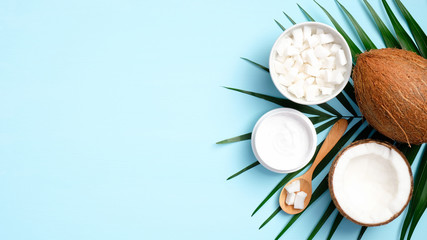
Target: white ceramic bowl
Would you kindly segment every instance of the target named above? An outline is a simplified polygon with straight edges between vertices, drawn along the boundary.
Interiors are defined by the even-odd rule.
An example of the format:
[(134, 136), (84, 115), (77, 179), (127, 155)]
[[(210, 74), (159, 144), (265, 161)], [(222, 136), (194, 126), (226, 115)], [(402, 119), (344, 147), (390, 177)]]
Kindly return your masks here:
[[(316, 22), (303, 22), (295, 25), (283, 32), (278, 38), (274, 44), (271, 51), (269, 60), (269, 64), (270, 74), (274, 84), (280, 93), (288, 99), (294, 102), (305, 105), (315, 105), (323, 103), (328, 101), (332, 99), (338, 95), (344, 88), (348, 82), (351, 73), (352, 65), (352, 58), (350, 49), (347, 43), (340, 33), (333, 28), (325, 24)], [(277, 53), (276, 50), (279, 44), (280, 40), (286, 36), (291, 35), (292, 31), (297, 28), (302, 28), (305, 26), (309, 26), (313, 28), (319, 28), (323, 29), (325, 33), (330, 33), (335, 39), (334, 43), (340, 44), (342, 46), (345, 56), (347, 60), (347, 64), (345, 65), (346, 71), (343, 75), (344, 75), (344, 81), (339, 85), (337, 85), (331, 95), (324, 96), (316, 101), (308, 101), (303, 98), (297, 98), (292, 94), (288, 92), (287, 88), (281, 85), (278, 80), (278, 74), (276, 73), (273, 61)]]
[[(266, 168), (274, 172), (281, 173), (285, 173), (294, 172), (302, 168), (310, 161), (314, 154), (317, 143), (317, 135), (314, 126), (307, 116), (297, 110), (289, 108), (277, 108), (266, 113), (258, 120), (252, 132), (251, 143), (254, 154), (258, 161)], [(273, 117), (275, 121), (279, 120), (280, 125), (285, 125), (290, 122), (297, 126), (301, 131), (300, 135), (305, 134), (305, 137), (299, 139), (307, 139), (307, 148), (303, 148), (302, 154), (299, 159), (294, 159), (289, 156), (283, 155), (283, 162), (282, 160), (278, 163), (277, 159), (271, 158), (269, 154), (266, 154), (266, 147), (257, 148), (263, 144), (273, 145), (275, 143), (267, 142), (262, 142), (265, 138), (259, 138), (259, 129), (265, 129), (266, 125), (270, 124)], [(291, 146), (285, 145), (291, 149), (300, 147), (302, 142), (296, 142)], [(260, 131), (262, 136), (264, 130)], [(270, 137), (267, 141), (272, 141)], [(271, 129), (269, 130), (273, 131), (276, 129)]]

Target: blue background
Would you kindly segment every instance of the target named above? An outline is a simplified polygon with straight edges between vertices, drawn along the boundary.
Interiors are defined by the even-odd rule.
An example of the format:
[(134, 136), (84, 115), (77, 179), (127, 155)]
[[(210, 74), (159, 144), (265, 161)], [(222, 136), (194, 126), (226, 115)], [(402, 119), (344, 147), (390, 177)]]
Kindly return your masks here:
[[(30, 239), (34, 240), (79, 239), (273, 239), (291, 217), (282, 212), (260, 231), (259, 226), (277, 207), (277, 194), (252, 218), (251, 213), (283, 176), (269, 171), (259, 166), (228, 182), (226, 178), (254, 161), (249, 141), (219, 146), (214, 142), (251, 131), (254, 124), (261, 115), (277, 106), (268, 102), (221, 88), (229, 86), (280, 96), (267, 73), (238, 58), (245, 57), (266, 65), (271, 46), (281, 32), (272, 19), (277, 19), (287, 27), (291, 26), (282, 13), (283, 9), (298, 22), (306, 21), (293, 0), (289, 1), (212, 1), (182, 1), (90, 0), (56, 1), (2, 0), (0, 7), (0, 239)], [(289, 239), (305, 239), (330, 201), (329, 194), (324, 194), (284, 236)], [(382, 42), (361, 0), (344, 3), (379, 47)], [(365, 239), (397, 239), (402, 221), (402, 216), (386, 226), (367, 229)], [(427, 29), (426, 17), (427, 1), (403, 0), (405, 4), (423, 29)], [(336, 231), (335, 239), (355, 239), (360, 227), (345, 219)], [(320, 0), (354, 39), (356, 35), (333, 0)], [(318, 21), (332, 24), (313, 1), (298, 0), (300, 4)], [(423, 216), (412, 239), (422, 239), (426, 232), (427, 217)], [(334, 216), (317, 235), (318, 240), (327, 237)], [(385, 13), (378, 0), (370, 0), (371, 4), (384, 19)], [(335, 99), (330, 103), (338, 107)], [(325, 175), (325, 170), (315, 183)]]

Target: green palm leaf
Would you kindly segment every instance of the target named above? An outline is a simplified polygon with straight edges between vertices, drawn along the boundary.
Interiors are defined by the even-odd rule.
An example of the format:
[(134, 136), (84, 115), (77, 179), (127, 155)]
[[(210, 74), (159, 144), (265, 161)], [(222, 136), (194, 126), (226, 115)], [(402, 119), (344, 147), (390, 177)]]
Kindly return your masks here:
[(330, 113), (336, 116), (340, 117), (342, 116), (337, 110), (332, 107), (327, 103), (323, 103), (323, 104), (316, 105), (318, 106)]
[(283, 11), (283, 13), (294, 26), (296, 23), (292, 18)]
[(217, 144), (223, 144), (237, 142), (251, 139), (251, 137), (252, 133), (248, 133), (238, 136), (223, 140), (216, 143)]
[(325, 211), (324, 213), (316, 225), (307, 239), (309, 240), (313, 239), (316, 234), (317, 234), (320, 229), (324, 224), (335, 209), (336, 209), (334, 204), (331, 200), (330, 203), (328, 207)]
[(396, 34), (398, 40), (400, 44), (404, 49), (415, 52), (415, 53), (419, 54), (419, 51), (410, 37), (399, 22), (394, 14), (388, 4), (385, 0), (382, 0), (382, 2), (388, 15)]
[(311, 17), (310, 14), (309, 14), (298, 4), (297, 4), (299, 8), (307, 18), (309, 21), (313, 21), (314, 22), (315, 21), (314, 18)]
[(253, 168), (254, 167), (259, 165), (260, 163), (257, 161), (253, 163), (244, 168), (238, 172), (232, 175), (225, 180), (229, 180)]
[[(410, 224), (414, 226), (413, 229), (415, 229), (416, 223), (415, 224), (411, 221), (413, 221), (416, 210), (416, 209), (420, 204), (420, 198), (421, 200), (422, 198), (423, 190), (420, 188), (415, 188), (413, 194), (413, 196), (408, 208), (408, 211), (405, 218), (404, 223), (402, 227), (400, 239), (402, 239), (403, 240), (410, 225)], [(427, 179), (427, 155), (425, 155), (425, 147), (422, 153), (422, 157), (420, 162), (418, 166), (418, 169), (416, 173), (414, 182), (414, 186), (427, 186), (426, 177)], [(427, 203), (427, 199), (424, 199), (424, 203), (421, 202), (421, 204), (423, 204)], [(409, 235), (408, 233), (408, 237), (409, 239)]]
[(384, 41), (385, 46), (389, 48), (401, 48), (400, 44), (392, 34), (372, 7), (367, 0), (363, 0), (368, 9), (376, 24), (379, 30)]
[(365, 48), (368, 51), (372, 49), (377, 49), (377, 48), (365, 32), (361, 27), (356, 20), (350, 13), (341, 3), (337, 1), (338, 4), (343, 11), (349, 19), (353, 25)]
[(259, 229), (261, 229), (263, 227), (273, 218), (281, 211), (281, 207), (279, 206), (264, 222), (260, 225)]
[(276, 20), (274, 18), (274, 20), (279, 27), (284, 31), (287, 29), (280, 23)]
[(363, 236), (367, 229), (367, 227), (366, 226), (362, 226), (362, 227), (357, 238), (357, 240), (361, 240)]
[(341, 222), (343, 218), (343, 216), (338, 212), (333, 223), (330, 231), (328, 235), (327, 240), (330, 240), (338, 227)]
[(327, 10), (320, 5), (317, 1), (314, 1), (325, 13), (333, 24), (337, 30), (344, 38), (348, 44), (350, 48), (352, 54), (353, 62), (356, 62), (357, 56), (358, 55), (362, 52), (361, 51), (350, 38), (343, 29)]
[(283, 107), (286, 107), (295, 109), (300, 111), (304, 113), (322, 116), (327, 116), (334, 117), (321, 111), (309, 106), (305, 105), (301, 105), (286, 99), (274, 97), (267, 95), (239, 89), (228, 87), (224, 87), (227, 89), (239, 92), (253, 96), (275, 103)]
[(254, 65), (263, 70), (267, 72), (269, 72), (269, 69), (266, 67), (260, 64), (246, 58), (241, 57), (241, 59), (242, 59)]
[(354, 86), (349, 82), (348, 82), (344, 89), (344, 91), (350, 98), (355, 104), (356, 102), (355, 93)]
[(345, 108), (348, 111), (354, 116), (357, 116), (357, 114), (354, 108), (353, 107), (344, 95), (345, 94), (341, 93), (336, 96), (338, 97), (336, 97)]
[(427, 36), (403, 4), (400, 0), (395, 0), (395, 2), (399, 8), (406, 21), (408, 24), (410, 30), (417, 44), (421, 54), (424, 58), (427, 58)]

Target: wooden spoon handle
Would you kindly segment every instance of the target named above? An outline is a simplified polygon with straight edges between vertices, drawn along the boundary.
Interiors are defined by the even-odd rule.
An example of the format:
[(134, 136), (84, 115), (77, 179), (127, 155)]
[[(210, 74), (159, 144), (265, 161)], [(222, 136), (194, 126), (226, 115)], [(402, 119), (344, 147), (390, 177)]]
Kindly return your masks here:
[(336, 144), (342, 136), (346, 130), (348, 125), (348, 123), (346, 119), (339, 119), (333, 126), (329, 132), (320, 149), (312, 165), (306, 174), (312, 176), (313, 173), (315, 169), (320, 162), (330, 151)]

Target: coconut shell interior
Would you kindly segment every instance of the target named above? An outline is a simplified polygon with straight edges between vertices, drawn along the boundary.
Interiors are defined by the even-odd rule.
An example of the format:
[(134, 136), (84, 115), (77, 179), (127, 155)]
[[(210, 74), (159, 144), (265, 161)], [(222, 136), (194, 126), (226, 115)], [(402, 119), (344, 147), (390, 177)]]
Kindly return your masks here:
[[(331, 196), (333, 202), (336, 207), (340, 213), (342, 215), (351, 221), (359, 225), (370, 227), (374, 226), (378, 226), (386, 224), (392, 221), (396, 218), (401, 214), (408, 204), (412, 196), (413, 190), (413, 178), (410, 166), (406, 158), (401, 151), (400, 151), (394, 146), (386, 142), (379, 141), (370, 139), (364, 139), (366, 140), (361, 140), (354, 142), (342, 150), (336, 157), (331, 166), (328, 179), (328, 183)], [(404, 160), (408, 168), (409, 173), (411, 180), (410, 178), (411, 185), (410, 189), (410, 193), (406, 202), (400, 211), (396, 213), (390, 218), (386, 221), (374, 224), (368, 224), (357, 221), (347, 214), (342, 208), (337, 200), (335, 195), (333, 183), (335, 170), (337, 165), (340, 160), (340, 158), (345, 151), (359, 144), (371, 143), (373, 142), (385, 146), (392, 149), (396, 150), (399, 154)]]

